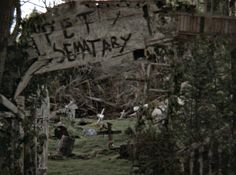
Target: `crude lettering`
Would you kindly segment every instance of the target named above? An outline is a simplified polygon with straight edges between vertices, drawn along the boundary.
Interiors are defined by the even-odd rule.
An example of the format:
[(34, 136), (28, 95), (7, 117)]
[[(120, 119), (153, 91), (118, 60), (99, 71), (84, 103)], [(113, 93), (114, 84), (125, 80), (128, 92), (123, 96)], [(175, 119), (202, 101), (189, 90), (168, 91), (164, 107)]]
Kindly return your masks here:
[(121, 45), (117, 43), (117, 37), (113, 36), (111, 38), (111, 42), (112, 48), (119, 48), (120, 46)]
[[(51, 45), (51, 41), (49, 36), (54, 32), (54, 28), (53, 24), (56, 22), (52, 21), (51, 23), (47, 23), (43, 24), (42, 29), (44, 33), (45, 31), (45, 37), (49, 45)], [(47, 30), (48, 28), (49, 30), (50, 31)]]
[(88, 15), (94, 12), (88, 12), (86, 13), (82, 13), (75, 15), (85, 24), (88, 34), (90, 33), (90, 24), (94, 23), (90, 21), (89, 22)]
[(96, 52), (95, 43), (101, 41), (101, 39), (97, 39), (93, 40), (87, 40), (87, 42), (90, 42), (92, 46), (92, 52), (94, 57), (96, 57)]
[(63, 34), (66, 39), (68, 39), (74, 37), (74, 33), (73, 32), (69, 34), (67, 30), (67, 28), (74, 26), (73, 25), (71, 21), (70, 22), (70, 18), (66, 18), (61, 21), (61, 25), (63, 29)]
[(106, 51), (107, 50), (111, 51), (112, 49), (111, 50), (111, 46), (104, 38), (103, 41), (103, 45), (102, 56), (104, 56)]
[(120, 51), (121, 54), (123, 52), (125, 47), (126, 47), (127, 43), (130, 39), (131, 37), (131, 32), (127, 37), (127, 38), (121, 36), (120, 38), (124, 41), (123, 45)]
[(64, 59), (65, 54), (64, 51), (56, 47), (56, 45), (54, 42), (53, 46), (53, 50), (56, 52), (58, 52), (62, 54), (64, 56), (57, 62), (60, 63), (64, 62), (65, 58)]

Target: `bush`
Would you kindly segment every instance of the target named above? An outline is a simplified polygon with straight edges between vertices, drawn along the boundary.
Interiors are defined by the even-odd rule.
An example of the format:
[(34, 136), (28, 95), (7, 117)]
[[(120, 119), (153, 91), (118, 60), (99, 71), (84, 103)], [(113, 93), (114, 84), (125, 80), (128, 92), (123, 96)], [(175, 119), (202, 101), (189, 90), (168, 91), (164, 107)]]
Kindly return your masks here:
[(154, 127), (150, 127), (136, 135), (135, 152), (135, 156), (134, 158), (137, 163), (139, 167), (139, 174), (152, 175), (175, 175), (180, 174), (180, 165), (178, 159), (176, 155), (176, 144), (174, 141), (173, 136), (174, 134), (168, 131), (162, 131), (161, 133)]

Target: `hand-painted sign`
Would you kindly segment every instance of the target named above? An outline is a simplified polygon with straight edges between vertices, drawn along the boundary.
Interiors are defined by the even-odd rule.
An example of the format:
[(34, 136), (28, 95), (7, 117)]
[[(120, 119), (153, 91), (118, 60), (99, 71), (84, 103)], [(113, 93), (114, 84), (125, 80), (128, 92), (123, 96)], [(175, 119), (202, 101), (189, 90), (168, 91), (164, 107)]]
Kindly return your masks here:
[[(131, 52), (137, 49), (145, 48), (144, 40), (149, 34), (147, 22), (143, 16), (143, 10), (142, 6), (106, 7), (100, 7), (99, 4), (92, 7), (87, 7), (79, 3), (74, 2), (65, 4), (51, 13), (45, 15), (47, 16), (42, 24), (33, 25), (35, 33), (33, 33), (26, 50), (29, 59), (36, 58), (39, 60), (47, 60), (50, 62), (43, 71), (38, 70), (38, 73), (67, 68), (89, 63), (97, 62), (109, 59), (109, 58), (122, 56)], [(54, 16), (51, 14), (56, 13)]]
[(42, 23), (34, 24), (30, 28), (33, 32), (25, 47), (25, 51), (28, 55), (28, 59), (36, 59), (36, 60), (27, 71), (23, 77), (16, 90), (14, 97), (15, 98), (23, 91), (34, 74), (69, 68), (91, 63), (101, 62), (105, 60), (112, 61), (120, 59), (125, 59), (131, 56), (134, 50), (145, 48), (145, 39), (151, 36), (150, 25), (148, 20), (149, 16), (147, 9), (147, 5), (146, 1), (139, 0), (141, 1), (104, 1), (99, 3), (95, 1), (82, 2), (75, 2), (75, 1), (55, 7), (45, 14), (40, 15)]

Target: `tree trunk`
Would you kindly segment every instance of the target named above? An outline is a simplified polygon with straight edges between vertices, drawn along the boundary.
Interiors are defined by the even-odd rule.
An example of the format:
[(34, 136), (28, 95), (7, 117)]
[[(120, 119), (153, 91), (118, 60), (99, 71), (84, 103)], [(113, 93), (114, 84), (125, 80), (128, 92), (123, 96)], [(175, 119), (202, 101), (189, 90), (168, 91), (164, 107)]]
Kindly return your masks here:
[(233, 144), (233, 149), (231, 166), (233, 171), (235, 172), (236, 168), (235, 169), (236, 165), (236, 147), (235, 149), (236, 141), (235, 143), (236, 135), (236, 49), (235, 47), (231, 53), (231, 58), (232, 62), (231, 60), (232, 67), (231, 65), (232, 73), (232, 91), (233, 99), (232, 103), (233, 115), (233, 119), (232, 117), (233, 122), (232, 131), (234, 143)]
[(4, 1), (0, 1), (0, 40), (0, 88), (1, 90), (3, 76), (5, 64), (5, 62), (7, 55), (7, 49), (8, 39), (10, 35), (10, 31), (13, 20), (14, 14), (14, 10), (16, 6), (16, 2), (19, 0), (2, 0)]
[(235, 49), (231, 52), (232, 66), (232, 92), (233, 98), (232, 107), (234, 115), (233, 116), (233, 135), (235, 140), (236, 136), (236, 48), (233, 48)]
[(229, 4), (230, 10), (230, 14), (231, 16), (235, 16), (235, 12), (236, 8), (235, 10), (236, 6), (236, 0), (231, 0)]

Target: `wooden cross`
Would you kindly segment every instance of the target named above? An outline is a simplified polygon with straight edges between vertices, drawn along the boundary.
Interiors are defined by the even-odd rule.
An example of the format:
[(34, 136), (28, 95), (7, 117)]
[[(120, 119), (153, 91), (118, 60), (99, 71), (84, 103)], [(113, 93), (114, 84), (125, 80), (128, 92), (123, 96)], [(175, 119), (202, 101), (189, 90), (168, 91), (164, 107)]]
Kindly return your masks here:
[(107, 122), (107, 126), (105, 127), (106, 129), (106, 131), (100, 131), (96, 134), (101, 135), (108, 135), (108, 148), (111, 149), (112, 149), (113, 145), (113, 139), (112, 135), (115, 134), (120, 134), (121, 132), (121, 130), (117, 130), (113, 131), (112, 128), (112, 123)]
[(97, 124), (101, 122), (103, 120), (104, 116), (104, 114), (103, 114), (105, 109), (103, 108), (100, 114), (97, 114), (98, 119)]

